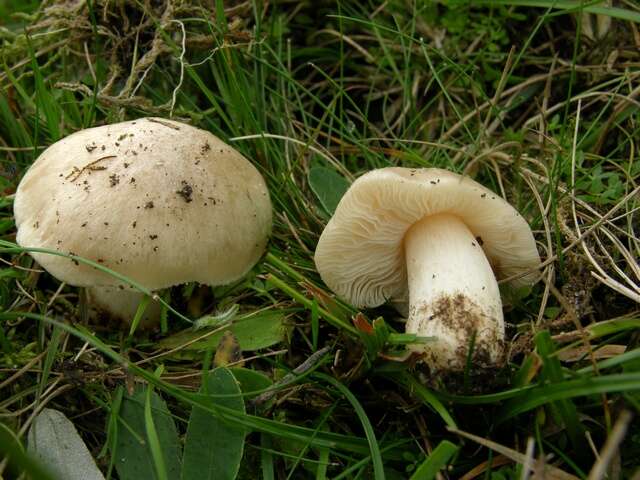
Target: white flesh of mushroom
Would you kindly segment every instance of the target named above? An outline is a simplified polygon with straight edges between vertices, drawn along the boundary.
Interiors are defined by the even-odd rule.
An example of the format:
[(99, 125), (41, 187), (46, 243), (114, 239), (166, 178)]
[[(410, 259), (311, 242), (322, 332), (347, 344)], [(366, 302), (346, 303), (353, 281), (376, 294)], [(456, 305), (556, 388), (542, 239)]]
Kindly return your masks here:
[(414, 350), (425, 354), (425, 361), (434, 370), (463, 370), (473, 339), (474, 343), (472, 359), (475, 365), (487, 365), (499, 363), (503, 358), (504, 322), (499, 289), (494, 274), (481, 246), (481, 239), (476, 239), (464, 223), (456, 215), (440, 214), (426, 217), (412, 226), (406, 234), (404, 241), (408, 278), (409, 296), (409, 315), (406, 332), (428, 337), (436, 337), (434, 341), (413, 346)]

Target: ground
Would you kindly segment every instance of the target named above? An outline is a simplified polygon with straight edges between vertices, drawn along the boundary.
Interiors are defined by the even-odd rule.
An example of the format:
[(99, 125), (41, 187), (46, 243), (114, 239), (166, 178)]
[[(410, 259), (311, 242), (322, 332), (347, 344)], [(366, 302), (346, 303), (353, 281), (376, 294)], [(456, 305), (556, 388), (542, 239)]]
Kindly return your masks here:
[[(11, 456), (0, 462), (0, 473), (12, 479), (24, 468), (35, 478), (45, 478), (21, 451), (34, 418), (44, 407), (58, 409), (71, 419), (102, 471), (113, 478), (177, 478), (178, 472), (215, 471), (213, 478), (464, 478), (527, 479), (531, 466), (540, 478), (630, 478), (639, 475), (640, 429), (630, 419), (640, 411), (640, 342), (639, 189), (640, 7), (631, 0), (589, 2), (537, 0), (339, 2), (124, 0), (49, 0), (45, 2), (0, 0), (0, 158), (2, 162), (0, 312), (0, 451)], [(188, 284), (156, 293), (151, 302), (164, 302), (159, 326), (139, 329), (140, 308), (131, 326), (91, 316), (83, 289), (62, 283), (47, 273), (15, 242), (14, 195), (21, 177), (47, 146), (80, 129), (147, 116), (170, 118), (208, 130), (249, 158), (266, 180), (273, 206), (274, 224), (266, 254), (243, 280), (217, 288)], [(455, 375), (434, 374), (416, 356), (406, 353), (402, 317), (391, 305), (359, 310), (335, 297), (316, 272), (313, 255), (319, 236), (348, 185), (365, 171), (386, 166), (441, 167), (469, 176), (509, 201), (531, 225), (543, 264), (536, 285), (517, 289), (500, 283), (507, 330), (505, 364), (492, 369), (470, 369)]]

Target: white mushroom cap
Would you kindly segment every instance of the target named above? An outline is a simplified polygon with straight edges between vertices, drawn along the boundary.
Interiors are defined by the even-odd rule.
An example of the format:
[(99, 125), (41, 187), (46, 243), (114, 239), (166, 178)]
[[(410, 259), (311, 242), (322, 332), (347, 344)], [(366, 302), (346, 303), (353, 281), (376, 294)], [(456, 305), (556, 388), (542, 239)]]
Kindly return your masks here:
[(476, 238), (498, 278), (527, 273), (512, 282), (516, 286), (531, 284), (538, 278), (535, 269), (540, 262), (534, 238), (526, 221), (514, 208), (496, 194), (469, 178), (441, 169), (413, 169), (395, 167), (374, 170), (358, 178), (342, 198), (334, 215), (321, 235), (315, 254), (315, 263), (324, 282), (341, 297), (359, 307), (376, 307), (391, 299), (407, 299), (407, 275), (404, 245), (405, 234), (414, 224), (427, 216), (446, 213), (459, 217)]
[[(271, 204), (264, 180), (255, 167), (238, 152), (210, 133), (178, 122), (163, 119), (143, 118), (137, 120), (82, 130), (57, 142), (44, 151), (24, 176), (17, 190), (14, 206), (18, 242), (21, 246), (45, 248), (78, 255), (97, 262), (154, 290), (192, 281), (210, 285), (228, 284), (244, 276), (264, 252), (272, 222)], [(33, 257), (55, 277), (75, 286), (113, 286), (119, 283), (114, 277), (64, 257), (34, 252)]]

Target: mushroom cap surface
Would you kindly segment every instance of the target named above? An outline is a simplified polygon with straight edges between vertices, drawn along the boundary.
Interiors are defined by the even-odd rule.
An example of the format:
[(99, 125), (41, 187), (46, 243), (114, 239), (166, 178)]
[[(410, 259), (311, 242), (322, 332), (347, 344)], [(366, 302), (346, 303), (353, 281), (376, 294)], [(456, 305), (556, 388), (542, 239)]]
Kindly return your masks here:
[[(271, 203), (264, 179), (255, 167), (238, 152), (210, 133), (181, 123), (164, 119), (144, 118), (79, 131), (53, 144), (43, 152), (26, 173), (17, 189), (14, 206), (18, 242), (21, 246), (44, 248), (81, 256), (99, 263), (152, 289), (158, 289), (192, 281), (210, 285), (227, 284), (244, 276), (258, 260), (265, 249), (272, 223)], [(32, 253), (33, 257), (55, 277), (75, 286), (105, 286), (120, 284), (117, 279), (90, 266), (77, 263), (65, 257), (41, 253)]]
[(516, 286), (531, 284), (537, 279), (537, 272), (533, 271), (541, 262), (530, 227), (525, 220), (510, 204), (493, 192), (471, 179), (445, 170), (434, 168), (415, 169), (396, 167), (390, 167), (370, 171), (357, 179), (343, 197), (319, 239), (315, 254), (316, 267), (324, 282), (341, 297), (358, 307), (376, 307), (391, 299), (406, 299), (408, 290), (404, 242), (405, 233), (412, 225), (426, 216), (445, 213), (455, 215), (463, 221), (477, 239), (498, 278), (527, 273), (511, 283)]

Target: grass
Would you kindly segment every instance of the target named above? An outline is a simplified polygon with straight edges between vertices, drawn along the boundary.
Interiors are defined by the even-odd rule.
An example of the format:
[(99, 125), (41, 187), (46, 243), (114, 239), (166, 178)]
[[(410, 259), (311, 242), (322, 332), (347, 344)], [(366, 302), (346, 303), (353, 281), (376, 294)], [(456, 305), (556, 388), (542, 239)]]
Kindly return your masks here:
[[(194, 406), (249, 432), (238, 478), (278, 478), (530, 478), (525, 465), (546, 468), (549, 478), (631, 478), (639, 467), (640, 430), (626, 413), (640, 410), (638, 183), (640, 9), (630, 1), (607, 7), (598, 2), (507, 1), (469, 2), (291, 2), (185, 3), (94, 0), (85, 4), (11, 2), (0, 4), (0, 152), (3, 194), (0, 200), (0, 252), (5, 267), (0, 272), (0, 410), (3, 438), (23, 440), (39, 409), (56, 407), (72, 419), (103, 471), (118, 479), (113, 452), (123, 425), (118, 415), (125, 392), (136, 384), (150, 384), (168, 406), (183, 443), (190, 411)], [(232, 285), (202, 290), (191, 284), (164, 292), (166, 323), (161, 332), (130, 332), (86, 322), (80, 289), (63, 284), (41, 271), (24, 249), (15, 246), (12, 195), (23, 173), (45, 147), (80, 128), (149, 115), (172, 117), (210, 131), (238, 149), (260, 169), (271, 191), (275, 224), (267, 253), (246, 279)], [(361, 312), (333, 297), (316, 273), (312, 253), (340, 192), (325, 187), (351, 182), (365, 171), (390, 165), (445, 168), (470, 175), (509, 200), (531, 224), (544, 262), (539, 284), (517, 291), (502, 283), (510, 350), (509, 364), (488, 376), (468, 375), (463, 383), (440, 381), (409, 361), (397, 361), (407, 340), (397, 313), (387, 306)], [(237, 304), (239, 318), (261, 311), (280, 312), (287, 326), (275, 344), (244, 355), (244, 376), (262, 373), (266, 383), (243, 389), (247, 413), (208, 402), (196, 394), (214, 352), (190, 351), (186, 343), (158, 350), (157, 343), (190, 328), (193, 320), (209, 315), (203, 336), (220, 327), (214, 320)], [(167, 477), (149, 390), (143, 410), (158, 478)], [(1, 451), (13, 451), (12, 462), (0, 461), (0, 470), (27, 468), (38, 479), (37, 468), (7, 439)], [(585, 22), (606, 24), (601, 17), (580, 17), (582, 10), (612, 19), (603, 39), (582, 35)], [(251, 403), (265, 389), (271, 396), (262, 404)], [(295, 380), (278, 381), (302, 364)]]

